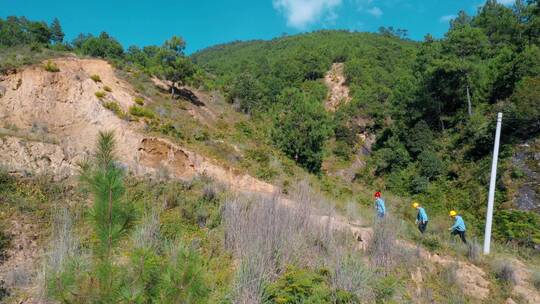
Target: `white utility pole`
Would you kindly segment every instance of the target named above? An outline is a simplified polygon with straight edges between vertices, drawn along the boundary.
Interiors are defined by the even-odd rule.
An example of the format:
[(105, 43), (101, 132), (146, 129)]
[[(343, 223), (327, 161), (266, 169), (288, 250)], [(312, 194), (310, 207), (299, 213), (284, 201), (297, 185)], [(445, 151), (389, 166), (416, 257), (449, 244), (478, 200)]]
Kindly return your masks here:
[(467, 84), (466, 90), (468, 105), (468, 115), (471, 116), (472, 116), (472, 106), (470, 98), (469, 86)]
[(502, 117), (502, 113), (498, 113), (497, 120), (495, 139), (490, 182), (489, 192), (488, 197), (488, 206), (487, 210), (485, 232), (483, 252), (487, 256), (490, 252), (490, 247), (491, 235), (492, 221), (494, 200), (496, 179), (498, 157), (500, 138)]

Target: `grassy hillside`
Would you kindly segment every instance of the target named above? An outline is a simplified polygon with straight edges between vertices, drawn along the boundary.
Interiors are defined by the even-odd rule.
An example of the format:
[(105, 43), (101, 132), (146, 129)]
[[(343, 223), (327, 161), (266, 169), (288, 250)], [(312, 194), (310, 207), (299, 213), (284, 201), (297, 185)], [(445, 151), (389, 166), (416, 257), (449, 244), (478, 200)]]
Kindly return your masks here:
[[(501, 240), (532, 247), (540, 245), (540, 218), (537, 214), (518, 210), (516, 202), (521, 200), (519, 186), (525, 179), (512, 165), (514, 155), (520, 143), (534, 145), (540, 130), (538, 122), (540, 99), (537, 83), (540, 75), (540, 53), (538, 33), (535, 29), (539, 22), (538, 7), (533, 3), (517, 8), (507, 7), (489, 0), (473, 18), (461, 11), (444, 38), (438, 40), (428, 35), (423, 42), (417, 43), (400, 39), (391, 32), (376, 34), (324, 31), (264, 41), (236, 42), (210, 48), (193, 54), (193, 60), (214, 76), (214, 80), (241, 109), (258, 117), (271, 117), (274, 121), (273, 144), (313, 173), (322, 167), (312, 165), (330, 158), (341, 159), (341, 167), (351, 166), (352, 156), (362, 145), (358, 134), (372, 133), (377, 138), (366, 166), (356, 172), (355, 181), (421, 201), (436, 214), (445, 214), (451, 209), (458, 209), (479, 233), (483, 228), (496, 112), (504, 112), (501, 157), (498, 175), (496, 203), (496, 219), (500, 224), (494, 233)], [(352, 101), (334, 113), (321, 114), (326, 91), (321, 79), (333, 62), (344, 62), (347, 82), (351, 90)], [(295, 114), (303, 121), (319, 120), (331, 126), (333, 132), (304, 132), (306, 137), (317, 144), (282, 144), (283, 136), (293, 142), (297, 134), (288, 129), (286, 121), (294, 121)], [(314, 104), (314, 110), (295, 112), (291, 104), (306, 103)], [(307, 155), (297, 154), (296, 150), (311, 150)], [(498, 22), (499, 18), (506, 20), (504, 26)], [(519, 221), (520, 228), (510, 222)], [(321, 129), (321, 125), (313, 124), (314, 128)], [(529, 179), (528, 183), (538, 183)]]
[[(540, 217), (536, 212), (518, 210), (516, 202), (522, 185), (539, 192), (530, 182), (538, 165), (533, 160), (539, 146), (540, 64), (539, 8), (533, 3), (513, 10), (489, 0), (474, 18), (460, 13), (444, 38), (415, 42), (403, 39), (389, 28), (378, 34), (341, 31), (322, 31), (264, 41), (237, 42), (216, 46), (187, 57), (183, 54), (184, 41), (175, 36), (160, 46), (124, 48), (105, 32), (97, 36), (82, 35), (70, 43), (64, 42), (60, 27), (13, 17), (0, 21), (0, 72), (7, 72), (60, 55), (102, 57), (115, 64), (117, 75), (132, 85), (138, 104), (125, 112), (113, 100), (102, 105), (122, 118), (138, 124), (144, 134), (161, 137), (189, 149), (232, 172), (248, 173), (281, 189), (274, 197), (235, 193), (204, 175), (185, 181), (174, 180), (164, 169), (153, 176), (134, 176), (117, 163), (111, 142), (102, 135), (93, 158), (82, 164), (80, 176), (56, 183), (50, 176), (18, 175), (0, 168), (0, 301), (18, 303), (27, 298), (72, 303), (469, 303), (514, 301), (534, 303), (540, 289), (539, 257)], [(487, 198), (494, 115), (503, 110), (505, 123), (497, 188), (493, 255), (481, 256), (479, 244)], [(323, 107), (328, 92), (322, 78), (334, 63), (342, 63), (351, 100), (332, 112)], [(457, 209), (467, 221), (470, 245), (460, 245), (448, 233), (450, 209)], [(423, 204), (431, 217), (427, 234), (420, 236), (414, 224), (415, 212), (409, 205), (414, 198)], [(390, 213), (386, 221), (373, 221), (372, 191), (382, 190)], [(337, 168), (355, 168), (351, 180), (330, 174)], [(47, 62), (43, 73), (63, 73)], [(364, 150), (362, 166), (353, 163)], [(334, 229), (331, 223), (346, 224), (346, 229)], [(17, 133), (0, 133), (0, 139)], [(471, 101), (471, 114), (468, 110), (467, 94)], [(91, 75), (94, 82), (99, 82), (99, 75)], [(371, 147), (368, 137), (377, 139)]]

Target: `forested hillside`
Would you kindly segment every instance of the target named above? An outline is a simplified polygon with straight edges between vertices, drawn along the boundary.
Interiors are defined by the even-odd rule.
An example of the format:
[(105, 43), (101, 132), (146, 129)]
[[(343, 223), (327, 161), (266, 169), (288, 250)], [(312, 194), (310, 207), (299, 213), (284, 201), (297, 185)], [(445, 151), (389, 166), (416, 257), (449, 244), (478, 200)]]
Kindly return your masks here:
[[(185, 55), (186, 41), (176, 35), (158, 45), (124, 47), (108, 33), (82, 34), (67, 42), (58, 18), (49, 24), (13, 16), (0, 20), (0, 283), (0, 302), (14, 303), (372, 303), (539, 303), (540, 295), (540, 1), (518, 1), (510, 7), (488, 0), (473, 17), (459, 11), (443, 38), (407, 39), (406, 30), (382, 27), (378, 33), (326, 30), (264, 40), (230, 42)], [(492, 254), (487, 256), (480, 254), (497, 112), (504, 113), (494, 218)], [(462, 244), (449, 233), (449, 210), (456, 210), (466, 220), (468, 243)], [(418, 232), (413, 202), (419, 202), (430, 215), (427, 233)], [(384, 219), (375, 217), (373, 193), (380, 190), (388, 208)], [(342, 99), (325, 108), (335, 85)]]
[[(466, 218), (481, 228), (485, 210), (496, 112), (503, 111), (502, 159), (498, 176), (496, 206), (503, 211), (496, 213), (498, 237), (531, 246), (540, 244), (539, 215), (520, 211), (514, 205), (519, 177), (511, 163), (512, 156), (519, 144), (536, 142), (540, 128), (540, 85), (539, 10), (536, 4), (518, 1), (513, 7), (507, 7), (494, 1), (488, 1), (473, 17), (462, 11), (451, 23), (450, 29), (441, 40), (427, 35), (421, 43), (401, 39), (398, 32), (382, 28), (380, 34), (372, 34), (341, 31), (324, 31), (265, 41), (237, 42), (213, 47), (193, 54), (193, 60), (213, 75), (232, 101), (237, 101), (243, 111), (277, 117), (275, 144), (311, 171), (318, 171), (323, 158), (323, 144), (313, 144), (334, 137), (339, 147), (331, 152), (341, 155), (352, 153), (358, 146), (360, 127), (356, 122), (359, 117), (370, 118), (368, 130), (378, 136), (367, 165), (358, 171), (356, 181), (386, 188), (397, 194), (416, 198), (442, 213), (453, 208), (466, 211)], [(327, 93), (320, 79), (334, 62), (344, 62), (347, 82), (351, 89), (352, 101), (332, 115), (326, 114), (320, 103)], [(295, 113), (309, 125), (301, 134), (289, 129), (299, 125), (282, 123)], [(309, 104), (313, 110), (293, 110), (302, 102)], [(311, 139), (293, 146), (293, 139), (304, 136)], [(297, 149), (311, 154), (301, 157), (296, 156)], [(281, 138), (289, 136), (286, 145)], [(322, 125), (332, 127), (329, 132)]]

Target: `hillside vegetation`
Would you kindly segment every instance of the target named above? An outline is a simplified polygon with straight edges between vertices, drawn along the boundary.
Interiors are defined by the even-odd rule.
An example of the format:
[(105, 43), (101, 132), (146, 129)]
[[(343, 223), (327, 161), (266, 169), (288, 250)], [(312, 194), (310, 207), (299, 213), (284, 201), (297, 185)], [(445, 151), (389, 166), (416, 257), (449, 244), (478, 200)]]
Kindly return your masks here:
[[(161, 45), (125, 48), (105, 31), (99, 35), (83, 34), (67, 43), (58, 19), (49, 24), (20, 17), (0, 18), (0, 105), (10, 105), (1, 110), (0, 141), (11, 154), (0, 155), (0, 302), (15, 303), (507, 303), (540, 303), (540, 232), (538, 164), (534, 156), (540, 146), (540, 6), (536, 0), (507, 7), (490, 0), (473, 17), (460, 12), (441, 40), (427, 35), (422, 42), (408, 40), (403, 30), (382, 27), (379, 33), (320, 31), (262, 41), (234, 42), (205, 49), (190, 56), (184, 54), (185, 40), (175, 35)], [(495, 115), (503, 111), (503, 134), (498, 175), (492, 256), (479, 254), (489, 179)], [(330, 111), (324, 107), (329, 93), (324, 77), (338, 65), (349, 97)], [(450, 209), (457, 209), (467, 222), (469, 245), (458, 244), (448, 233)], [(427, 234), (420, 235), (414, 224), (415, 212), (410, 206), (413, 200), (419, 200), (431, 216)], [(385, 221), (373, 220), (372, 192), (382, 190), (389, 212)], [(525, 185), (533, 207), (520, 209), (520, 191)], [(335, 173), (345, 169), (353, 172), (350, 176)]]
[[(328, 158), (331, 153), (349, 163), (351, 154), (362, 145), (358, 136), (365, 128), (377, 138), (366, 166), (356, 172), (356, 181), (424, 202), (432, 211), (444, 213), (451, 209), (464, 210), (465, 218), (480, 230), (485, 212), (496, 112), (504, 113), (500, 168), (498, 172), (496, 207), (505, 212), (496, 212), (496, 221), (507, 223), (509, 218), (519, 218), (527, 233), (509, 223), (495, 227), (497, 238), (535, 247), (540, 244), (540, 218), (537, 214), (516, 210), (517, 179), (511, 161), (518, 144), (534, 143), (540, 131), (540, 88), (539, 7), (534, 3), (528, 4), (519, 1), (512, 8), (488, 0), (474, 17), (460, 11), (442, 40), (427, 35), (422, 43), (400, 39), (397, 33), (383, 29), (382, 34), (324, 31), (265, 41), (236, 42), (209, 48), (192, 55), (193, 60), (212, 74), (233, 102), (238, 102), (241, 109), (256, 115), (276, 117), (274, 144), (310, 171), (318, 172), (325, 153)], [(332, 115), (325, 114), (320, 104), (327, 91), (320, 80), (333, 62), (344, 62), (347, 83), (350, 87), (352, 101)], [(307, 142), (295, 140), (300, 135), (292, 130), (303, 124), (283, 123), (284, 119), (294, 120), (295, 112), (306, 125), (301, 133)], [(295, 111), (301, 99), (315, 109)], [(335, 138), (331, 151), (324, 152), (322, 143)], [(361, 117), (369, 119), (369, 123), (357, 123)], [(320, 121), (321, 125), (311, 125), (310, 121)], [(332, 132), (328, 132), (322, 126), (331, 126)], [(296, 150), (307, 154), (298, 156)]]

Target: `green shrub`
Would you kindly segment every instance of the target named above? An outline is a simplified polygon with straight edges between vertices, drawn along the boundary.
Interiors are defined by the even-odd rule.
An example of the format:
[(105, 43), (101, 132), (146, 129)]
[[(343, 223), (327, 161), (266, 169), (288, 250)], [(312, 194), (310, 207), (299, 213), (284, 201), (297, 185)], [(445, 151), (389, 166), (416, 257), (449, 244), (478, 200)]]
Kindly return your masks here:
[(383, 277), (376, 281), (374, 287), (373, 287), (375, 294), (376, 299), (376, 303), (385, 303), (392, 298), (395, 293), (398, 282), (396, 278), (392, 276), (388, 275)]
[(514, 179), (519, 179), (524, 177), (525, 175), (522, 169), (521, 169), (517, 167), (512, 167), (511, 176)]
[(167, 261), (163, 270), (159, 278), (158, 289), (158, 293), (155, 303), (204, 303), (209, 294), (210, 290), (205, 278), (204, 264), (199, 254), (193, 248), (189, 248), (181, 243), (177, 243), (169, 248)]
[(113, 112), (120, 117), (124, 117), (125, 116), (125, 112), (122, 109), (117, 102), (113, 101), (108, 101), (110, 102), (105, 102), (103, 105), (105, 108)]
[(518, 210), (499, 210), (494, 217), (494, 236), (502, 240), (511, 242), (530, 247), (540, 245), (540, 215), (533, 212), (522, 211)]
[(439, 239), (437, 236), (430, 234), (426, 234), (422, 237), (421, 241), (422, 245), (431, 251), (434, 251), (441, 248), (441, 244)]
[(106, 92), (112, 92), (112, 89), (108, 86), (105, 85), (103, 88)]
[(276, 281), (268, 285), (265, 289), (265, 300), (271, 303), (343, 303), (360, 303), (356, 296), (348, 292), (341, 290), (333, 290), (328, 282), (329, 271), (321, 270), (317, 272), (309, 270), (292, 267), (288, 267), (286, 272)]
[(129, 108), (129, 113), (134, 116), (141, 117), (153, 118), (155, 117), (155, 113), (151, 110), (147, 108), (135, 105), (134, 105)]
[(94, 82), (98, 83), (96, 82), (100, 82), (102, 81), (99, 75), (95, 74), (94, 74), (90, 76), (90, 80), (91, 78)]
[(323, 157), (324, 144), (332, 133), (330, 125), (329, 117), (321, 103), (313, 98), (304, 94), (300, 91), (291, 89), (292, 90), (285, 90), (280, 97), (281, 101), (288, 106), (283, 108), (283, 111), (274, 116), (274, 125), (271, 134), (274, 145), (281, 150), (292, 159), (312, 173), (320, 173)]
[(151, 129), (158, 132), (162, 133), (162, 134), (174, 137), (181, 139), (185, 139), (185, 136), (180, 129), (180, 128), (173, 124), (169, 122), (161, 124), (155, 124)]
[(535, 288), (540, 291), (540, 271), (537, 270), (533, 272), (532, 277), (532, 283)]
[(353, 152), (352, 148), (345, 142), (343, 141), (337, 141), (335, 146), (333, 150), (333, 153), (340, 158), (346, 161), (350, 160), (350, 157)]
[(134, 101), (137, 105), (143, 106), (144, 104), (144, 98), (140, 97), (136, 97), (135, 96)]
[(193, 136), (196, 141), (204, 141), (208, 140), (210, 136), (208, 132), (205, 130), (197, 130), (194, 134)]
[(6, 251), (10, 244), (11, 238), (3, 229), (1, 230), (0, 231), (0, 262), (2, 262), (7, 258)]
[(104, 98), (106, 95), (106, 93), (102, 91), (97, 91), (96, 93), (95, 91), (95, 96), (100, 99)]
[(59, 72), (60, 70), (56, 64), (50, 60), (48, 60), (47, 63), (45, 63), (43, 67), (46, 71), (51, 72)]

